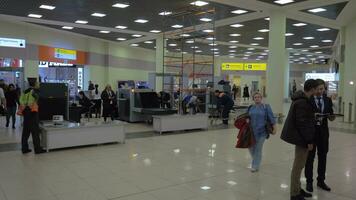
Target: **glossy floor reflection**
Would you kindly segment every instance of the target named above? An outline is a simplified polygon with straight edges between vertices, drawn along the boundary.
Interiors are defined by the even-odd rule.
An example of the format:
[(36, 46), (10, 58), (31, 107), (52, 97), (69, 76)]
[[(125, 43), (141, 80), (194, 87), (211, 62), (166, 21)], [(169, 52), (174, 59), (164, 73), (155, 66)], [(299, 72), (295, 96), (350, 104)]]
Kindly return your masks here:
[[(130, 139), (123, 145), (109, 145), (58, 151), (38, 156), (31, 154), (24, 156), (19, 151), (4, 152), (0, 153), (0, 200), (103, 200), (107, 199), (130, 200), (251, 200), (284, 200), (289, 199), (289, 180), (291, 164), (293, 157), (293, 148), (280, 140), (278, 136), (273, 137), (265, 143), (263, 164), (259, 173), (251, 173), (248, 169), (250, 159), (247, 150), (238, 150), (234, 148), (236, 129), (225, 129), (182, 134)], [(331, 193), (316, 190), (313, 199), (332, 200), (347, 200), (356, 199), (356, 159), (354, 155), (356, 150), (356, 135), (337, 132), (331, 132), (331, 147), (329, 156), (327, 182), (333, 189)]]

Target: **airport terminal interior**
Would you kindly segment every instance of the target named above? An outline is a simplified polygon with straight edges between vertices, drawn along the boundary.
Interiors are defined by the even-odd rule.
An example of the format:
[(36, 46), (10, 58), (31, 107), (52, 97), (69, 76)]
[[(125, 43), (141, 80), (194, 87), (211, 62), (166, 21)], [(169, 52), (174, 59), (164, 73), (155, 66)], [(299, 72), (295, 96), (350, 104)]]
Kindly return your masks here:
[[(114, 0), (0, 0), (0, 200), (285, 200), (289, 199), (338, 200), (356, 200), (356, 28), (356, 0)], [(309, 79), (322, 85), (321, 97), (316, 93), (305, 101), (316, 107), (312, 126), (317, 152), (310, 173), (314, 172), (314, 182), (310, 182), (307, 169), (301, 173), (301, 187), (313, 196), (292, 195), (293, 188), (297, 187), (291, 180), (291, 172), (296, 166), (297, 148), (281, 139), (283, 127), (299, 116), (288, 118), (299, 92), (304, 90)], [(248, 133), (256, 142), (242, 147), (240, 142), (251, 142), (242, 136)], [(321, 144), (329, 144), (326, 149), (319, 145), (319, 138), (328, 138)], [(296, 127), (302, 138), (305, 132)], [(260, 141), (259, 131), (264, 137), (261, 146)], [(308, 121), (302, 121), (302, 126), (307, 127)], [(29, 129), (31, 135), (26, 146)], [(248, 123), (239, 125), (241, 119)], [(308, 151), (308, 162), (312, 151)], [(268, 126), (273, 124), (273, 132)]]

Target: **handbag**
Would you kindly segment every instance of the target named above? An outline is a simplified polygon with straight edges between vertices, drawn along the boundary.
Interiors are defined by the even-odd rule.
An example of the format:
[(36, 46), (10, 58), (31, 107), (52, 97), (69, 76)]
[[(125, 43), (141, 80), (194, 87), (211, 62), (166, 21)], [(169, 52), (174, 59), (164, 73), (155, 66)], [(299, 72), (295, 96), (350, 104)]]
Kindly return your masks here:
[(268, 114), (267, 107), (268, 106), (264, 105), (265, 113), (265, 127), (267, 135), (267, 137), (265, 138), (269, 139), (270, 135), (273, 134), (273, 125), (268, 118)]

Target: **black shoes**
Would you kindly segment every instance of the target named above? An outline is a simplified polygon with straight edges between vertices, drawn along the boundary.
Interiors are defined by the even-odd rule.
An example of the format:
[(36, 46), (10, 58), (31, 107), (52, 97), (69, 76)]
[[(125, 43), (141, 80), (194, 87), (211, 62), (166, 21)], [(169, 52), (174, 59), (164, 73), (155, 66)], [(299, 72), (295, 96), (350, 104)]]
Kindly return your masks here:
[(323, 190), (327, 191), (331, 191), (331, 188), (324, 182), (318, 182), (317, 186)]
[(21, 151), (23, 152), (21, 153), (26, 154), (32, 152), (32, 150), (30, 149), (26, 149)]
[(307, 198), (311, 198), (313, 195), (309, 193), (308, 193), (302, 189), (301, 188), (300, 194), (301, 196)]
[(309, 192), (313, 192), (313, 184), (311, 183), (307, 183), (306, 188), (307, 191)]
[(46, 150), (42, 149), (38, 149), (40, 150), (36, 150), (35, 153), (36, 154), (41, 154), (46, 153)]

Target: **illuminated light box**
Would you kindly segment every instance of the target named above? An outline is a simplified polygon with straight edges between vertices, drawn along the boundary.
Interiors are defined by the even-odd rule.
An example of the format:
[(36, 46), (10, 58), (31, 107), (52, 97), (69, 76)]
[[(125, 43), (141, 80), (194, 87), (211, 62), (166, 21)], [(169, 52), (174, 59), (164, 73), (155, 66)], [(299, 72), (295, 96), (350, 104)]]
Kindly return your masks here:
[(223, 71), (266, 71), (267, 69), (267, 64), (265, 63), (222, 63), (222, 67), (221, 65)]
[(23, 48), (27, 47), (26, 46), (26, 41), (23, 39), (7, 38), (1, 38), (0, 36), (0, 46), (5, 47)]
[(55, 48), (55, 58), (62, 59), (72, 60), (76, 60), (77, 58), (77, 52), (74, 50), (70, 50), (58, 48)]
[(306, 73), (305, 76), (305, 80), (314, 79), (321, 79), (327, 82), (337, 81), (336, 80), (336, 74), (334, 73)]

